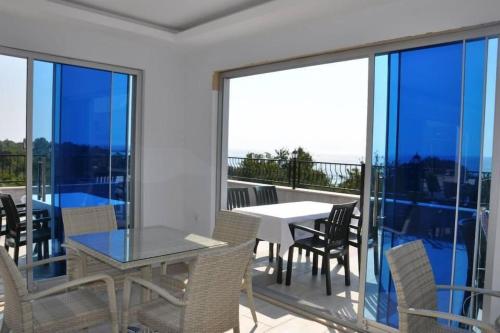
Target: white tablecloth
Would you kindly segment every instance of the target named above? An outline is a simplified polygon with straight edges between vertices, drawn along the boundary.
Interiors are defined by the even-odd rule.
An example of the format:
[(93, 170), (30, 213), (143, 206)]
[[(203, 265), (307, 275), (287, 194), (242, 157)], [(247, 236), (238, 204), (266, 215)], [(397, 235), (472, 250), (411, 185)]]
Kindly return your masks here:
[(303, 201), (299, 202), (295, 202), (239, 208), (232, 210), (259, 216), (261, 217), (261, 221), (258, 234), (258, 238), (269, 242), (281, 244), (279, 256), (283, 256), (294, 243), (292, 235), (289, 228), (289, 223), (300, 223), (328, 217), (332, 208), (332, 204), (328, 203), (308, 201)]

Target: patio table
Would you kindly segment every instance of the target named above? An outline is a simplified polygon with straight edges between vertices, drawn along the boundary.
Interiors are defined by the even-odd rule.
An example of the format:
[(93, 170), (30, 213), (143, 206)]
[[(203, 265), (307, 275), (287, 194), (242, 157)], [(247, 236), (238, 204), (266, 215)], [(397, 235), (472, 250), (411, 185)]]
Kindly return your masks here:
[(143, 278), (150, 280), (152, 273), (152, 265), (159, 263), (169, 263), (193, 260), (199, 253), (227, 245), (227, 243), (164, 226), (153, 226), (136, 229), (121, 229), (105, 232), (90, 233), (71, 236), (66, 239), (67, 243), (80, 251), (85, 255), (95, 258), (119, 270), (126, 270), (136, 268), (141, 270)]
[(280, 244), (277, 274), (277, 282), (282, 284), (282, 257), (295, 242), (288, 224), (306, 222), (328, 217), (331, 211), (333, 204), (329, 203), (309, 201), (300, 201), (298, 202), (293, 202), (267, 205), (255, 206), (233, 209), (233, 211), (246, 212), (261, 217), (261, 221), (257, 238), (274, 243)]

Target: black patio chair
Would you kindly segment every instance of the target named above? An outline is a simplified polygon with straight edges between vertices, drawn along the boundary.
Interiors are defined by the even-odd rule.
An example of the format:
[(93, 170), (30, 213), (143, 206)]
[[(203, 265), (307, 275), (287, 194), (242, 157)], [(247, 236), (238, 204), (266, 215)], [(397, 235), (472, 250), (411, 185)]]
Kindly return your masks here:
[(331, 295), (330, 259), (335, 258), (344, 266), (345, 272), (345, 285), (350, 286), (349, 249), (349, 227), (352, 215), (357, 202), (353, 202), (345, 204), (334, 204), (328, 218), (322, 222), (325, 232), (308, 227), (294, 224), (289, 225), (293, 234), (296, 229), (310, 233), (312, 237), (309, 237), (295, 241), (294, 245), (289, 248), (288, 257), (286, 279), (286, 285), (290, 285), (292, 272), (294, 247), (301, 249), (308, 250), (313, 254), (312, 274), (317, 276), (318, 266), (318, 257), (322, 256), (322, 271), (326, 276), (326, 287), (327, 295)]
[[(275, 186), (255, 186), (253, 188), (256, 200), (256, 205), (263, 205), (278, 204), (278, 198), (276, 188)], [(273, 262), (274, 256), (274, 243), (269, 242), (269, 262)], [(256, 240), (255, 248), (254, 252), (256, 252), (260, 239)], [(276, 255), (279, 256), (280, 246), (278, 243)]]
[[(26, 224), (26, 220), (21, 221), (19, 212), (12, 198), (9, 194), (0, 194), (0, 198), (6, 218), (5, 242), (4, 247), (8, 251), (10, 247), (14, 247), (14, 260), (16, 264), (18, 264), (19, 254), (19, 247), (27, 245)], [(49, 247), (48, 243), (51, 237), (51, 231), (48, 225), (50, 218), (48, 215), (43, 217), (35, 218), (33, 220), (33, 242), (37, 251), (38, 259), (48, 258), (49, 252)], [(43, 248), (43, 255), (42, 252), (42, 246)]]
[(247, 207), (251, 205), (250, 200), (248, 188), (228, 188), (227, 191), (227, 209), (230, 210), (237, 208)]

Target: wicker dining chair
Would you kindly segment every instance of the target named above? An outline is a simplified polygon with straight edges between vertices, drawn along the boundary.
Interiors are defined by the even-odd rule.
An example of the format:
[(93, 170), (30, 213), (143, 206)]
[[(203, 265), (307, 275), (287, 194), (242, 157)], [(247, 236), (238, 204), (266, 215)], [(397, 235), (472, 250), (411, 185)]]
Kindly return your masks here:
[[(253, 215), (223, 210), (217, 213), (215, 227), (211, 237), (220, 241), (226, 242), (231, 245), (238, 245), (255, 239), (257, 234), (261, 218)], [(189, 267), (187, 263), (177, 263), (179, 264), (168, 265), (166, 269), (166, 275), (162, 275), (160, 284), (166, 288), (176, 290), (185, 290), (189, 280)], [(248, 305), (251, 311), (254, 322), (257, 323), (256, 311), (253, 297), (252, 278), (252, 268), (250, 262), (247, 268), (242, 285), (242, 290), (245, 290), (248, 298)]]
[(396, 290), (398, 303), (399, 321), (399, 330), (403, 333), (425, 333), (470, 332), (469, 330), (441, 325), (438, 321), (439, 318), (479, 328), (484, 332), (500, 332), (500, 316), (496, 322), (497, 327), (481, 321), (448, 313), (437, 311), (437, 289), (444, 289), (458, 291), (467, 291), (473, 293), (500, 297), (500, 292), (483, 289), (456, 286), (436, 285), (433, 272), (425, 249), (421, 240), (416, 240), (393, 248), (387, 251), (386, 255)]
[(193, 269), (184, 296), (180, 299), (174, 296), (165, 289), (141, 278), (129, 277), (125, 279), (123, 299), (123, 318), (122, 323), (123, 331), (127, 332), (132, 284), (136, 284), (157, 294), (160, 297), (139, 306), (137, 317), (139, 323), (155, 331), (162, 332), (224, 332), (231, 329), (235, 332), (239, 332), (239, 299), (242, 278), (243, 278), (253, 254), (254, 239), (236, 246), (230, 246), (215, 250), (199, 255), (193, 265)]
[[(113, 205), (105, 205), (103, 206), (77, 208), (62, 208), (62, 214), (65, 237), (87, 233), (112, 231), (117, 229), (117, 224)], [(67, 244), (63, 244), (67, 251), (68, 258), (67, 263), (67, 274), (70, 280), (98, 273), (104, 273), (112, 276), (117, 286), (121, 286), (125, 275), (132, 274), (140, 275), (139, 270), (122, 271), (114, 268), (105, 263), (93, 258), (83, 255), (79, 250), (74, 248)]]
[[(71, 332), (81, 330), (104, 323), (111, 322), (113, 333), (118, 333), (119, 327), (114, 283), (111, 277), (103, 274), (96, 275), (70, 281), (37, 293), (29, 293), (24, 280), (19, 270), (5, 249), (0, 248), (0, 273), (3, 281), (5, 296), (5, 305), (1, 333), (10, 332), (20, 333)], [(88, 284), (99, 282), (105, 284), (107, 293), (107, 302), (86, 288), (77, 288)]]

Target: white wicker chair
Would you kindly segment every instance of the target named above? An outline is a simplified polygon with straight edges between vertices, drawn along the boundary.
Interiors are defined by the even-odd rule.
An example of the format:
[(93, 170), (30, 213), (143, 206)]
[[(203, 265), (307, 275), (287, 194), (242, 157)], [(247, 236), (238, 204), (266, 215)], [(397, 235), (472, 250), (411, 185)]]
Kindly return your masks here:
[(241, 282), (253, 254), (254, 240), (235, 246), (230, 246), (215, 250), (199, 255), (194, 264), (190, 275), (190, 279), (183, 298), (179, 300), (165, 289), (148, 281), (134, 277), (127, 277), (124, 285), (122, 329), (127, 331), (132, 284), (135, 283), (156, 293), (160, 297), (150, 302), (141, 305), (137, 313), (137, 319), (142, 325), (159, 332), (205, 332), (209, 333), (224, 332), (231, 329), (235, 332), (239, 332), (239, 298), (241, 287)]
[[(226, 242), (231, 245), (241, 244), (256, 239), (260, 221), (260, 217), (248, 214), (245, 214), (232, 211), (223, 210), (217, 213), (215, 227), (212, 236), (215, 239)], [(189, 265), (185, 263), (178, 263), (180, 264), (167, 265), (166, 274), (161, 276), (161, 286), (165, 288), (176, 290), (184, 290), (188, 282)], [(242, 289), (246, 291), (248, 301), (248, 305), (251, 311), (254, 322), (257, 323), (256, 311), (253, 297), (251, 263), (251, 261), (245, 273), (242, 285)]]
[(399, 318), (399, 330), (403, 333), (421, 333), (470, 332), (470, 331), (452, 327), (444, 326), (438, 323), (438, 318), (453, 321), (480, 328), (482, 332), (500, 332), (499, 328), (484, 322), (465, 317), (437, 311), (437, 298), (436, 293), (438, 289), (443, 289), (467, 291), (474, 293), (500, 297), (500, 292), (483, 289), (453, 286), (436, 285), (431, 266), (422, 241), (418, 240), (389, 249), (386, 254), (397, 293)]
[[(62, 214), (65, 236), (69, 236), (87, 233), (111, 231), (117, 229), (117, 224), (114, 209), (110, 204), (105, 206), (101, 206), (77, 208), (62, 208)], [(94, 274), (104, 273), (112, 276), (117, 286), (122, 286), (124, 277), (129, 274), (140, 276), (140, 271), (134, 270), (124, 272), (114, 268), (96, 259), (85, 256), (76, 249), (66, 244), (62, 245), (66, 247), (68, 256), (67, 265), (67, 274), (70, 280)]]
[[(4, 248), (0, 248), (0, 273), (4, 284), (5, 294), (5, 306), (1, 332), (29, 333), (62, 332), (73, 332), (111, 321), (112, 327), (112, 332), (117, 333), (119, 328), (114, 283), (111, 277), (101, 274), (67, 282), (46, 290), (34, 293), (29, 293), (19, 270)], [(105, 283), (109, 302), (104, 301), (86, 288), (75, 288), (95, 282)]]

